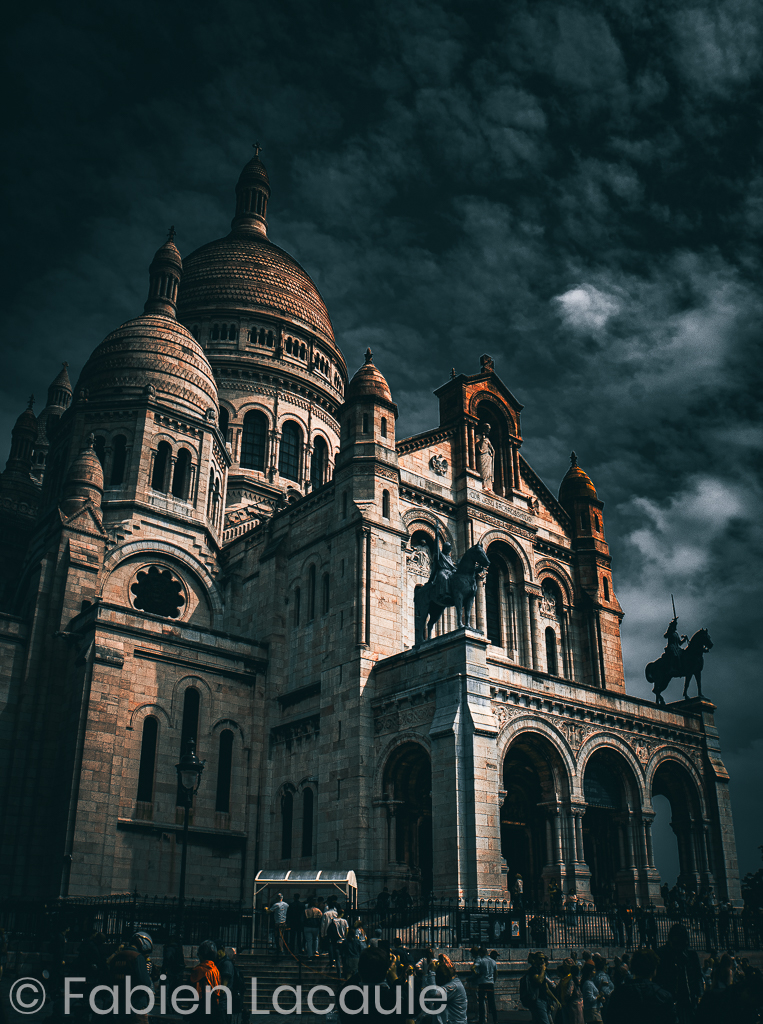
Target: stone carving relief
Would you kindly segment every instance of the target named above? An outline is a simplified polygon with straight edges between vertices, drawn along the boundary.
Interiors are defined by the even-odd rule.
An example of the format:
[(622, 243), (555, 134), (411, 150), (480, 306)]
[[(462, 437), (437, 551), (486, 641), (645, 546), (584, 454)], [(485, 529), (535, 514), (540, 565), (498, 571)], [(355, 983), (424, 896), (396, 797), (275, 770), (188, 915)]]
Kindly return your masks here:
[(431, 553), (427, 545), (422, 544), (414, 547), (407, 555), (408, 569), (414, 575), (423, 577), (428, 580), (431, 574)]
[(438, 454), (434, 454), (429, 461), (429, 466), (436, 475), (443, 476), (447, 473), (449, 462), (442, 456)]

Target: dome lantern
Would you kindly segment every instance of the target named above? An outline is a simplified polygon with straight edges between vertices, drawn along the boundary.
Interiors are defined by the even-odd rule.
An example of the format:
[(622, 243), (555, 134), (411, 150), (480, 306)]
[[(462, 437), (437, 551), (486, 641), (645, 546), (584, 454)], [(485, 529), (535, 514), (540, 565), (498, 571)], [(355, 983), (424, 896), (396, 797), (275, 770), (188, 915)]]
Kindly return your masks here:
[(270, 191), (269, 179), (265, 168), (259, 158), (260, 143), (254, 143), (255, 155), (243, 169), (236, 186), (236, 212), (231, 224), (232, 230), (237, 233), (255, 232), (267, 236), (267, 224), (266, 217)]
[(169, 230), (167, 240), (157, 251), (149, 268), (150, 285), (148, 297), (144, 306), (144, 312), (163, 315), (175, 318), (177, 293), (182, 273), (182, 260), (179, 252), (174, 243), (175, 230), (173, 225)]

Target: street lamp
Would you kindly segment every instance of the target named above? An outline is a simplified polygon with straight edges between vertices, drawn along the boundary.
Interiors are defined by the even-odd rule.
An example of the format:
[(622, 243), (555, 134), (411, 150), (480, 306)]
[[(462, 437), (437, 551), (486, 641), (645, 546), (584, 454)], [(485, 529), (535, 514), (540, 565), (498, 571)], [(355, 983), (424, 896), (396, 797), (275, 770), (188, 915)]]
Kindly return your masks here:
[(183, 928), (185, 893), (187, 845), (189, 822), (189, 816), (194, 796), (198, 790), (206, 761), (200, 761), (196, 754), (194, 737), (189, 737), (187, 749), (176, 766), (178, 781), (178, 792), (182, 796), (184, 809), (184, 817), (178, 909), (181, 929)]

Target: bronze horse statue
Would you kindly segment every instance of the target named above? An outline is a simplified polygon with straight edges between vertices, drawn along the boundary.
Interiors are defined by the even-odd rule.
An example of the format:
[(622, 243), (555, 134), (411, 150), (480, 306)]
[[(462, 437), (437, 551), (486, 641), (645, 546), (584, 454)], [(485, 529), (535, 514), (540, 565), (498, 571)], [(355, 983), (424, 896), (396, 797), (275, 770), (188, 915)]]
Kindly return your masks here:
[(432, 581), (416, 587), (414, 594), (415, 626), (415, 646), (419, 646), (425, 640), (430, 639), (432, 628), (442, 615), (445, 607), (455, 606), (458, 627), (469, 625), (471, 612), (476, 594), (477, 584), (476, 580), (477, 570), (489, 567), (490, 561), (481, 544), (478, 543), (469, 549), (458, 562), (455, 573), (450, 574), (448, 582), (449, 598), (444, 603), (436, 597), (436, 583)]
[(648, 682), (652, 683), (657, 706), (666, 706), (662, 694), (672, 678), (683, 676), (685, 680), (682, 700), (687, 698), (689, 684), (692, 678), (696, 678), (699, 698), (702, 696), (701, 685), (701, 675), (704, 663), (703, 654), (712, 649), (713, 645), (707, 629), (700, 629), (691, 638), (686, 649), (681, 649), (679, 671), (674, 673), (671, 669), (669, 657), (664, 653), (657, 661), (648, 664), (645, 669), (645, 675)]

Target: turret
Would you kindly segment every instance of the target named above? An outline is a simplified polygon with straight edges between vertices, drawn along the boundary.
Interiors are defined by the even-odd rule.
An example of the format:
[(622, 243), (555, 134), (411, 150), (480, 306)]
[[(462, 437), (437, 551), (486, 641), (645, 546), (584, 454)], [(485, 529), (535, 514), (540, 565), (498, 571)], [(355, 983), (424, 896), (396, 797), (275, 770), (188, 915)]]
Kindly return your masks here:
[(575, 451), (570, 455), (571, 465), (560, 486), (559, 501), (572, 521), (573, 543), (576, 550), (578, 583), (582, 596), (590, 652), (589, 681), (594, 685), (609, 689), (624, 689), (619, 627), (623, 614), (612, 585), (611, 559), (604, 533), (602, 511), (604, 504), (598, 497), (593, 482), (578, 464)]
[(148, 297), (144, 306), (144, 312), (176, 317), (176, 306), (177, 292), (182, 274), (182, 260), (179, 252), (174, 243), (175, 230), (173, 225), (169, 230), (168, 239), (157, 251), (149, 268), (150, 283)]
[(267, 235), (267, 225), (266, 216), (270, 190), (269, 180), (265, 167), (259, 159), (259, 144), (255, 144), (255, 155), (243, 169), (236, 186), (236, 212), (231, 224), (232, 229), (236, 234), (253, 232), (263, 235)]
[(34, 397), (30, 396), (27, 408), (18, 418), (12, 430), (12, 439), (10, 452), (3, 477), (5, 481), (14, 480), (29, 481), (29, 475), (32, 465), (33, 448), (37, 433), (37, 421), (32, 409)]
[(74, 460), (69, 469), (64, 485), (60, 507), (64, 515), (68, 518), (89, 502), (95, 509), (100, 509), (104, 483), (103, 469), (95, 449), (95, 436), (90, 434), (87, 443)]

